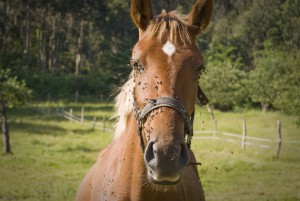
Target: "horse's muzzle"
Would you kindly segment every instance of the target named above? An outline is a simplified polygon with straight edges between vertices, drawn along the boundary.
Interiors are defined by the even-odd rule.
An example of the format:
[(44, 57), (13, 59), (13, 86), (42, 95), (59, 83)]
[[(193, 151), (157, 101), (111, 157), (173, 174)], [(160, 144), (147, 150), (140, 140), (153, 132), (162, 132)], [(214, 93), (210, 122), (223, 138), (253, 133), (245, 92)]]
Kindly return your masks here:
[(180, 180), (180, 174), (188, 164), (189, 160), (189, 152), (186, 144), (184, 143), (172, 142), (168, 144), (161, 143), (152, 141), (150, 141), (145, 149), (145, 153), (144, 158), (147, 169), (148, 178), (149, 182), (156, 184), (163, 185), (173, 185), (177, 184)]

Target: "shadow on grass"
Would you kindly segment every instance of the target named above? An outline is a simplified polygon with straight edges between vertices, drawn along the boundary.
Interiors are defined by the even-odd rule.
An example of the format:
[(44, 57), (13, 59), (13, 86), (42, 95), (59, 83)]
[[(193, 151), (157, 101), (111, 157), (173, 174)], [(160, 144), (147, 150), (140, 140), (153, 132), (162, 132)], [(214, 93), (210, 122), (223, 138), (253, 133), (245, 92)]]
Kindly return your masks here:
[(11, 133), (12, 132), (22, 132), (35, 135), (48, 135), (55, 136), (62, 135), (66, 134), (67, 131), (65, 129), (55, 126), (46, 125), (30, 123), (26, 122), (10, 122), (9, 124)]
[[(55, 106), (51, 106), (49, 112), (48, 107), (44, 106), (39, 106), (39, 107), (27, 105), (28, 106), (18, 106), (14, 108), (8, 110), (8, 116), (28, 117), (38, 117), (42, 115), (43, 116), (47, 115), (48, 112), (52, 115), (48, 115), (53, 117), (55, 113), (57, 108)], [(83, 106), (86, 112), (94, 111), (109, 112), (113, 112), (114, 110), (114, 106), (112, 105), (95, 105), (97, 106), (86, 105), (82, 104), (82, 106), (77, 104), (69, 104), (71, 105), (66, 105), (65, 108), (67, 111), (70, 107), (71, 108), (75, 111), (80, 111)], [(60, 111), (61, 113), (62, 109), (60, 106), (58, 109), (59, 113)]]
[(76, 145), (78, 146), (70, 147), (66, 147), (62, 149), (59, 150), (59, 152), (72, 152), (77, 153), (81, 152), (90, 153), (94, 152), (98, 152), (102, 149), (96, 148), (98, 149), (88, 147), (83, 145)]
[(99, 105), (95, 106), (85, 105), (83, 103), (82, 107), (81, 105), (68, 105), (65, 107), (69, 108), (71, 108), (75, 111), (80, 111), (83, 106), (85, 110), (86, 111), (96, 111), (109, 112), (113, 112), (114, 110), (114, 105)]
[(80, 134), (78, 135), (86, 134), (90, 134), (96, 132), (95, 129), (91, 129), (93, 128), (89, 129), (74, 129), (71, 131), (75, 134)]

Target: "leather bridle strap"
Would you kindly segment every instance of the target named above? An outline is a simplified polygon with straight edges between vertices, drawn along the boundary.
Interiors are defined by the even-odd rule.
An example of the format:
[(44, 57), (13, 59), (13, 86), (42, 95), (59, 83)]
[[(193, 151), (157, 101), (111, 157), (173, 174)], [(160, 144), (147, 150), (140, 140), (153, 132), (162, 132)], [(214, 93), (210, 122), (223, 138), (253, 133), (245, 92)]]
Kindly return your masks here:
[(137, 121), (139, 129), (139, 133), (141, 136), (142, 129), (142, 125), (146, 119), (147, 115), (153, 111), (154, 110), (161, 107), (167, 107), (175, 109), (182, 117), (184, 121), (185, 125), (185, 128), (187, 136), (187, 144), (190, 148), (191, 140), (193, 133), (192, 118), (188, 113), (182, 104), (177, 100), (173, 98), (165, 97), (159, 97), (161, 98), (153, 99), (149, 99), (148, 102), (145, 107), (144, 107), (140, 110), (139, 110), (136, 102), (134, 103), (135, 111), (135, 117)]
[[(190, 116), (182, 104), (177, 100), (173, 98), (167, 97), (162, 97), (155, 99), (149, 99), (147, 104), (140, 110), (136, 101), (135, 96), (134, 90), (133, 89), (134, 102), (133, 100), (134, 110), (134, 114), (137, 121), (138, 129), (138, 133), (140, 138), (141, 144), (143, 150), (143, 152), (145, 148), (143, 140), (142, 133), (143, 124), (146, 120), (148, 114), (152, 112), (154, 110), (161, 107), (168, 107), (176, 110), (182, 117), (184, 121), (185, 125), (185, 131), (187, 135), (187, 138), (186, 143), (189, 149), (191, 145), (191, 140), (193, 136), (193, 128), (194, 116), (195, 112), (194, 110), (191, 116)], [(208, 99), (207, 98), (199, 86), (198, 88), (198, 92), (197, 96), (200, 102), (200, 103), (204, 105), (208, 103)]]
[(140, 111), (139, 117), (140, 119), (144, 119), (151, 111), (161, 107), (169, 107), (174, 109), (183, 117), (187, 131), (187, 134), (192, 135), (193, 133), (193, 131), (191, 123), (191, 118), (190, 116), (182, 104), (177, 100), (173, 98), (165, 97), (160, 97), (160, 98), (148, 100), (148, 104)]
[[(144, 152), (145, 148), (145, 146), (142, 134), (143, 124), (146, 120), (148, 114), (152, 112), (154, 110), (161, 107), (168, 107), (176, 110), (182, 117), (184, 121), (185, 125), (185, 133), (187, 134), (187, 138), (186, 143), (189, 149), (191, 146), (191, 141), (193, 134), (193, 124), (194, 120), (195, 110), (193, 111), (191, 115), (189, 115), (189, 114), (183, 105), (177, 100), (173, 98), (167, 97), (162, 97), (154, 99), (149, 99), (147, 104), (140, 110), (135, 96), (135, 89), (132, 90), (133, 97), (133, 101), (135, 120), (136, 118), (138, 128), (138, 132), (140, 139), (143, 152)], [(198, 85), (198, 89), (197, 96), (201, 104), (204, 105), (208, 103), (208, 100), (206, 96), (200, 87)], [(143, 66), (139, 61), (138, 59), (131, 59), (130, 61), (132, 66), (134, 70), (142, 71), (144, 70)]]

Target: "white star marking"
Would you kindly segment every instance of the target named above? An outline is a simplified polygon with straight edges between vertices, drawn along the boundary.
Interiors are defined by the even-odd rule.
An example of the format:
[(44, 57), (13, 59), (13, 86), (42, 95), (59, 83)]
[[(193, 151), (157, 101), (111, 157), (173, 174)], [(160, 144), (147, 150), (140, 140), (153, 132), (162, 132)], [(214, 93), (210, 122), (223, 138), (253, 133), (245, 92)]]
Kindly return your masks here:
[(164, 52), (165, 53), (169, 56), (171, 56), (176, 52), (176, 48), (175, 48), (174, 44), (173, 44), (169, 41), (167, 41), (164, 45), (162, 49)]

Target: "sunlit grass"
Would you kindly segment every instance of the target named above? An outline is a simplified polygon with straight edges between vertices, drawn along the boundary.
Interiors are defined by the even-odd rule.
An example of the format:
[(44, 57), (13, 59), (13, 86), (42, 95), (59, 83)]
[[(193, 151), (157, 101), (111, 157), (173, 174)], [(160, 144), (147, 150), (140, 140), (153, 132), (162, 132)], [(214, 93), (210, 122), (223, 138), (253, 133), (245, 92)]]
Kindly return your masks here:
[[(278, 111), (267, 112), (266, 114), (262, 114), (262, 112), (258, 110), (249, 110), (251, 111), (239, 112), (225, 112), (215, 111), (214, 114), (215, 118), (217, 121), (217, 130), (223, 132), (230, 132), (238, 134), (242, 134), (242, 120), (246, 120), (247, 135), (254, 137), (258, 137), (272, 139), (278, 139), (277, 126), (277, 121), (280, 120), (282, 127), (282, 136), (283, 140), (300, 140), (300, 127), (296, 124), (297, 118), (296, 116), (291, 116), (285, 115)], [(195, 126), (195, 130), (213, 130), (214, 122), (210, 118), (209, 114), (204, 106), (200, 108), (197, 108)]]
[[(39, 103), (39, 109), (34, 105), (9, 111), (9, 117), (12, 151), (12, 155), (0, 155), (0, 200), (26, 200), (31, 201), (42, 200), (65, 201), (74, 199), (77, 188), (84, 175), (95, 161), (101, 149), (111, 142), (113, 137), (112, 132), (103, 133), (101, 129), (93, 129), (91, 124), (82, 125), (71, 122), (59, 115), (55, 115), (55, 103), (48, 114), (47, 103)], [(202, 166), (198, 167), (206, 195), (208, 201), (217, 201), (221, 200), (236, 201), (260, 200), (264, 201), (271, 200), (300, 200), (300, 156), (299, 144), (290, 146), (283, 143), (279, 159), (275, 158), (276, 143), (271, 149), (264, 149), (256, 147), (247, 147), (242, 151), (240, 142), (233, 143), (221, 140), (205, 140), (193, 139), (192, 146), (198, 161), (202, 162)], [(227, 132), (242, 133), (242, 118), (247, 120), (247, 135), (276, 139), (277, 135), (277, 119), (282, 120), (282, 127), (283, 139), (296, 140), (300, 139), (299, 129), (294, 122), (296, 118), (284, 115), (278, 112), (270, 112), (264, 115), (259, 111), (252, 110), (241, 113), (223, 113), (216, 111), (215, 116), (218, 122), (218, 130)], [(98, 121), (102, 121), (103, 116), (109, 118), (113, 116), (113, 105), (109, 103), (97, 104), (84, 104), (85, 116), (85, 121), (93, 121), (95, 115)], [(197, 108), (195, 130), (212, 130), (213, 124), (205, 108)], [(60, 103), (60, 108), (64, 105), (65, 112), (72, 108), (75, 115), (80, 116), (82, 104), (78, 103)]]

